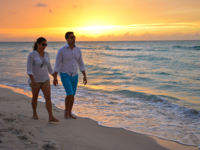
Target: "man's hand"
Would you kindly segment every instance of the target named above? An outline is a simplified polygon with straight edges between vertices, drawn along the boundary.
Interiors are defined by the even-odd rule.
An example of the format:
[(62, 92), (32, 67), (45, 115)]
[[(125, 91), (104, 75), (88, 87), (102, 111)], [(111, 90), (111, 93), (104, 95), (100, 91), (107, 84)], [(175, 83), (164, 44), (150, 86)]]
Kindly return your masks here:
[(58, 81), (57, 78), (54, 78), (53, 82), (54, 86), (57, 86), (58, 85)]
[(83, 84), (86, 85), (87, 83), (87, 79), (85, 75), (83, 78)]

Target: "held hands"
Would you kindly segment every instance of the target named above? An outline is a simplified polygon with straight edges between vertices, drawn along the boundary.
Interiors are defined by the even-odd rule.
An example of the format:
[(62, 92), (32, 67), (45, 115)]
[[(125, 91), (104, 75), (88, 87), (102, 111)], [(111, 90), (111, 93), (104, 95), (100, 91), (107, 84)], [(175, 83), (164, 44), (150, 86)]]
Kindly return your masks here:
[(54, 86), (57, 86), (58, 85), (58, 81), (57, 78), (54, 78), (53, 82)]
[(58, 85), (57, 74), (55, 71), (52, 75), (54, 79), (53, 82), (54, 86), (57, 86)]
[(87, 83), (87, 79), (85, 75), (83, 78), (83, 84), (86, 85)]
[(52, 74), (53, 78), (55, 78), (55, 72)]

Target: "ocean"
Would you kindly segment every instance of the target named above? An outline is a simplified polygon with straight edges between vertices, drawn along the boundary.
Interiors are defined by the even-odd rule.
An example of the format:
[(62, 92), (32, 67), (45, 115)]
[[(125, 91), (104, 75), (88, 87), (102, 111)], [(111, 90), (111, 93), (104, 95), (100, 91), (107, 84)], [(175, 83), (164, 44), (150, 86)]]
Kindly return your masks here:
[[(82, 85), (83, 77), (79, 70), (79, 80), (77, 92), (73, 109), (73, 113), (80, 117), (93, 119), (103, 126), (120, 128), (173, 141), (183, 144), (196, 146), (200, 144), (200, 58), (200, 41), (125, 41), (121, 42), (76, 42), (76, 44), (82, 51), (84, 61), (87, 75), (88, 85)], [(33, 42), (0, 42), (0, 84), (22, 89), (26, 92), (30, 92), (31, 88), (27, 84), (28, 77), (26, 70), (27, 55), (32, 51)], [(59, 108), (64, 109), (64, 104), (65, 92), (59, 77), (59, 84), (57, 87), (53, 86), (51, 76), (51, 87), (52, 103)], [(49, 42), (46, 50), (49, 54), (53, 69), (55, 65), (55, 60), (58, 49), (65, 45), (67, 42)], [(45, 102), (42, 92), (38, 101)]]

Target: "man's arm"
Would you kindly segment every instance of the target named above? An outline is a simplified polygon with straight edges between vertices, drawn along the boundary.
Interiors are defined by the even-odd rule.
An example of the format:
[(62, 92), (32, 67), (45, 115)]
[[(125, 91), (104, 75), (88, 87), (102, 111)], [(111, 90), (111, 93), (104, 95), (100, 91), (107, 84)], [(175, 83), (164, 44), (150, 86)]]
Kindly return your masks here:
[(87, 84), (87, 80), (86, 73), (85, 71), (81, 71), (84, 77), (83, 78), (83, 84), (86, 85)]
[(62, 57), (63, 59), (62, 54), (62, 49), (60, 49), (57, 54), (55, 63), (54, 72), (59, 72), (61, 63), (62, 63), (63, 60)]
[(80, 56), (78, 60), (79, 69), (82, 73), (84, 77), (83, 78), (83, 82), (85, 86), (87, 83), (87, 79), (85, 70), (84, 63), (82, 57), (82, 53), (80, 49)]

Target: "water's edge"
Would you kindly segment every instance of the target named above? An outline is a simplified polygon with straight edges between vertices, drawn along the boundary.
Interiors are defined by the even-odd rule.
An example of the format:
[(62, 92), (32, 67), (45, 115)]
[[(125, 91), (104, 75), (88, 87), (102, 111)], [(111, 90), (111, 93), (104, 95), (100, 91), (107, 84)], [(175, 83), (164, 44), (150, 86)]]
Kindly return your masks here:
[[(183, 144), (183, 143), (176, 141), (172, 141), (174, 140), (167, 139), (157, 136), (149, 134), (146, 134), (130, 130), (124, 128), (116, 127), (113, 126), (113, 127), (106, 126), (101, 124), (97, 121), (93, 119), (86, 117), (81, 117), (76, 114), (75, 115), (80, 118), (89, 119), (96, 122), (99, 125), (103, 127), (112, 128), (121, 129), (126, 130), (131, 132), (140, 134), (145, 135), (151, 137), (157, 141), (159, 143), (158, 141), (161, 140), (169, 141), (170, 142), (174, 142), (185, 146), (189, 146), (194, 147), (199, 146), (197, 145)], [(32, 97), (31, 91), (27, 91), (26, 89), (26, 91), (23, 89), (18, 88), (9, 86), (8, 85), (0, 84), (0, 88), (6, 88), (11, 90), (16, 93), (22, 94), (30, 98)], [(64, 110), (56, 105), (57, 104), (52, 103), (57, 109)], [(39, 101), (40, 103), (44, 103), (45, 102)]]

